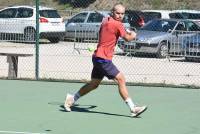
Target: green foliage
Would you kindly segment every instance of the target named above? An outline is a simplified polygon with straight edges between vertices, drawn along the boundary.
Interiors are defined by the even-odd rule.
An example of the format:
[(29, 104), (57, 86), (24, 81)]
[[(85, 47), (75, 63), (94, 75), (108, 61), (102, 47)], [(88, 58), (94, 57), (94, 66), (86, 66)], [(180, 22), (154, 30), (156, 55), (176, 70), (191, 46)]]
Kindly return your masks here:
[(153, 9), (159, 9), (163, 3), (162, 2), (164, 1), (158, 0), (152, 0), (152, 4), (151, 2)]
[(64, 4), (65, 9), (66, 9), (73, 7), (69, 4)]
[(184, 3), (181, 3), (178, 9), (190, 9), (189, 4), (186, 2), (182, 2)]
[[(111, 0), (113, 1), (109, 0), (40, 0), (41, 5), (46, 6), (53, 7), (57, 9), (82, 9), (86, 9), (84, 8), (91, 9), (103, 9), (107, 10), (111, 8), (115, 2), (120, 2), (124, 3), (124, 5), (130, 9), (138, 9), (136, 10), (145, 9), (173, 9), (195, 9), (199, 10), (200, 5), (200, 1), (198, 0)], [(0, 3), (0, 8), (3, 7), (14, 5), (35, 5), (35, 0), (11, 0), (5, 1), (1, 0)]]

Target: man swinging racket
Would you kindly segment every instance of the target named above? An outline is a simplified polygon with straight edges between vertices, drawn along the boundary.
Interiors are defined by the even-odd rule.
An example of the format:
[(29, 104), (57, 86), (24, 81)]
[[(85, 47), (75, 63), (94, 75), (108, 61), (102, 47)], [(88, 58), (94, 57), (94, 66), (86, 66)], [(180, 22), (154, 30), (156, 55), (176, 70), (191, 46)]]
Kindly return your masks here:
[(122, 72), (119, 71), (112, 61), (113, 56), (115, 47), (117, 43), (119, 37), (120, 37), (127, 41), (130, 41), (136, 38), (136, 33), (132, 31), (126, 31), (122, 23), (123, 17), (124, 19), (125, 8), (120, 2), (119, 4), (115, 4), (112, 10), (112, 15), (103, 19), (100, 29), (99, 34), (99, 42), (95, 51), (92, 57), (93, 67), (91, 75), (91, 81), (83, 86), (84, 87), (81, 87), (79, 91), (73, 95), (69, 94), (67, 94), (64, 106), (66, 110), (67, 111), (71, 111), (71, 106), (81, 97), (85, 95), (99, 86), (105, 75), (108, 79), (112, 79), (117, 82), (118, 86), (119, 93), (122, 98), (128, 106), (130, 109), (132, 118), (133, 117), (137, 117), (147, 109), (147, 106), (136, 106), (129, 95), (128, 92), (126, 85), (125, 78)]

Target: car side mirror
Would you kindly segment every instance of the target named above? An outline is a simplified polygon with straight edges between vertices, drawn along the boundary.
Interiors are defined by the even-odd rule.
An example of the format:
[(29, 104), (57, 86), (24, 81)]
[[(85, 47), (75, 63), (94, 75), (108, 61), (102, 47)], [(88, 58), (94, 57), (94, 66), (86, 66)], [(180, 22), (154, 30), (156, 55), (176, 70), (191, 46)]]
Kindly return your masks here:
[(170, 29), (166, 32), (171, 33), (172, 31), (172, 29)]
[(176, 31), (176, 30), (172, 32), (172, 31), (171, 29), (172, 35), (176, 35), (174, 36), (178, 37), (179, 31)]
[(74, 26), (77, 24), (73, 22), (69, 22), (68, 24), (67, 22), (67, 25)]
[(178, 38), (178, 36), (180, 33), (180, 31), (175, 31), (176, 38), (177, 36)]
[(135, 27), (131, 27), (131, 31), (132, 30), (135, 32), (137, 32), (137, 29)]

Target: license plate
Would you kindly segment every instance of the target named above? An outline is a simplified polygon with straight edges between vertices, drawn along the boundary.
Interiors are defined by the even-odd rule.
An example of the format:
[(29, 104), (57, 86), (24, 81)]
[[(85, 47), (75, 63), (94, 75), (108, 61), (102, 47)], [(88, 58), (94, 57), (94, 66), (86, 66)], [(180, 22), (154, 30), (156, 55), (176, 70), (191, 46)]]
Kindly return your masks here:
[(58, 26), (60, 24), (58, 23), (52, 23), (52, 26)]
[(128, 42), (127, 45), (131, 46), (135, 46), (137, 44), (134, 42)]
[(200, 49), (194, 48), (189, 48), (189, 50), (188, 48), (189, 52), (200, 52)]

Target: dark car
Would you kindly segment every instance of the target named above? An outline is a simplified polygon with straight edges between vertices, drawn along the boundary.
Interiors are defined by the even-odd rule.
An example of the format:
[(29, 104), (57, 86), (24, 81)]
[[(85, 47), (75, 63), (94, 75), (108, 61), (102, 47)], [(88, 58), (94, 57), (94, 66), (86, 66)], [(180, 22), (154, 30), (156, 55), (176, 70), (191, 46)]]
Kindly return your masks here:
[(128, 21), (129, 23), (132, 28), (133, 29), (137, 29), (141, 27), (145, 24), (144, 19), (144, 15), (142, 11), (136, 10), (126, 10), (125, 13), (128, 18)]

